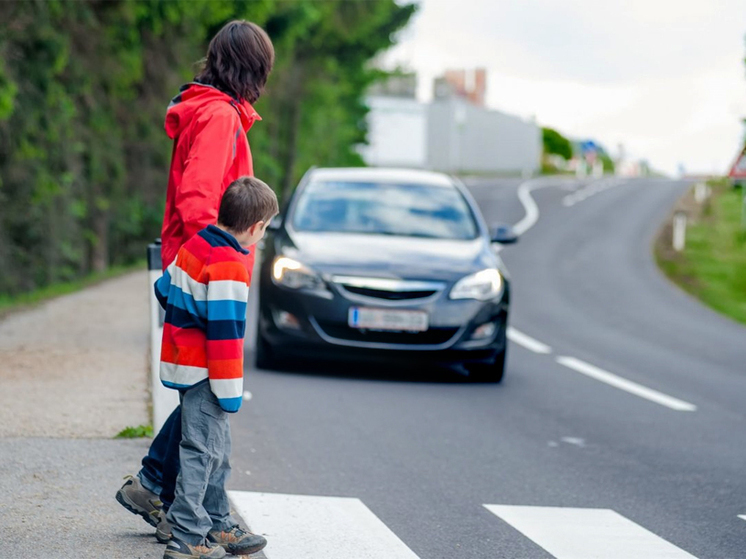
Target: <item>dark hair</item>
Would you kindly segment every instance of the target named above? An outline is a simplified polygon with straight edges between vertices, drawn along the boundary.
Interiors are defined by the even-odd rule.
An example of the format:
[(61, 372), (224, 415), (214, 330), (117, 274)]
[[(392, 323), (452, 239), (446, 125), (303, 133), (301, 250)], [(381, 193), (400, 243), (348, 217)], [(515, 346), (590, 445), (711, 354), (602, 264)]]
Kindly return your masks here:
[(195, 77), (195, 81), (213, 86), (238, 99), (254, 103), (262, 93), (274, 63), (274, 50), (271, 40), (265, 31), (256, 24), (243, 20), (228, 22), (214, 37), (209, 44), (203, 70)]
[(278, 213), (279, 209), (276, 195), (267, 184), (256, 178), (246, 176), (239, 178), (230, 184), (224, 193), (220, 205), (218, 219), (219, 224), (234, 232), (241, 233), (246, 231), (257, 222), (262, 221), (267, 222)]

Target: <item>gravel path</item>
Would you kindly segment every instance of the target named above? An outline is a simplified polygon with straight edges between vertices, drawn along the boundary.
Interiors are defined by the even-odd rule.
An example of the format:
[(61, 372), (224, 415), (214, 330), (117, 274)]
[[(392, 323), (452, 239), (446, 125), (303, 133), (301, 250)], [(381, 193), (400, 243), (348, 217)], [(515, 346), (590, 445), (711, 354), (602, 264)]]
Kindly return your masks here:
[(51, 301), (32, 309), (7, 316), (0, 324), (0, 437), (110, 438), (126, 427), (149, 423), (148, 364), (148, 275), (138, 271)]

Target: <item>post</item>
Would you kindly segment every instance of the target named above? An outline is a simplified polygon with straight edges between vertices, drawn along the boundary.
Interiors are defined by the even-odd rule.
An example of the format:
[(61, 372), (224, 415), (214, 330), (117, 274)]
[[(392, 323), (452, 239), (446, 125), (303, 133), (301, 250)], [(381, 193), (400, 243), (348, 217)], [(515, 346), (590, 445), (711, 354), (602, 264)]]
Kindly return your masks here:
[(163, 327), (164, 312), (155, 295), (154, 284), (162, 275), (161, 240), (157, 238), (154, 243), (149, 244), (147, 250), (147, 258), (149, 274), (148, 282), (150, 305), (150, 334), (151, 338), (150, 367), (153, 423), (154, 433), (158, 432), (172, 411), (179, 403), (177, 391), (169, 389), (163, 386), (160, 380), (160, 356)]
[(708, 195), (708, 187), (705, 183), (701, 182), (695, 185), (694, 196), (696, 203), (700, 204), (704, 202)]
[(685, 248), (686, 227), (687, 217), (685, 212), (681, 211), (677, 211), (674, 215), (673, 222), (673, 235), (672, 244), (675, 251), (680, 252)]

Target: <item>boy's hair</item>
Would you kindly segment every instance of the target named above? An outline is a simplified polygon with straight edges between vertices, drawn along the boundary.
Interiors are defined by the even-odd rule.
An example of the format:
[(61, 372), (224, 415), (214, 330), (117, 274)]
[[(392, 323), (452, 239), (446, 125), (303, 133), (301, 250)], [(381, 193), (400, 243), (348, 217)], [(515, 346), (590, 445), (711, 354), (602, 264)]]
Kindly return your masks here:
[(264, 182), (253, 177), (244, 176), (239, 178), (230, 184), (223, 195), (219, 210), (218, 223), (232, 231), (240, 233), (246, 231), (257, 222), (262, 221), (266, 223), (279, 212), (277, 197), (271, 188)]
[(274, 50), (271, 40), (265, 31), (254, 23), (243, 20), (237, 20), (228, 23), (215, 35), (209, 44), (203, 70), (195, 77), (195, 81), (213, 86), (238, 99), (254, 103), (261, 95), (274, 62)]

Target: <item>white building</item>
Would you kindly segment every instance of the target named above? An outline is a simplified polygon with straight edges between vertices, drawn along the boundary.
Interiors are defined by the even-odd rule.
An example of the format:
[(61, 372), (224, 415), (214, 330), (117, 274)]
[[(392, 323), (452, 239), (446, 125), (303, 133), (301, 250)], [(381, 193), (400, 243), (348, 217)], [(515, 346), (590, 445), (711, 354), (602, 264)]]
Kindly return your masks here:
[(527, 121), (511, 115), (477, 106), (460, 97), (439, 98), (428, 104), (419, 103), (412, 97), (385, 95), (372, 95), (366, 100), (371, 110), (368, 116), (369, 145), (360, 147), (360, 152), (368, 165), (415, 168), (423, 168), (452, 173), (486, 173), (519, 174), (538, 172), (541, 162), (542, 146), (541, 129), (535, 122)]

